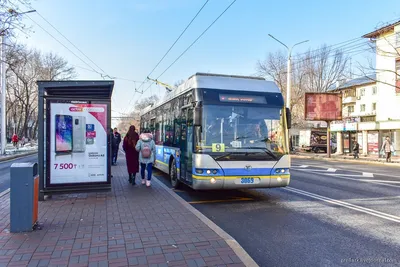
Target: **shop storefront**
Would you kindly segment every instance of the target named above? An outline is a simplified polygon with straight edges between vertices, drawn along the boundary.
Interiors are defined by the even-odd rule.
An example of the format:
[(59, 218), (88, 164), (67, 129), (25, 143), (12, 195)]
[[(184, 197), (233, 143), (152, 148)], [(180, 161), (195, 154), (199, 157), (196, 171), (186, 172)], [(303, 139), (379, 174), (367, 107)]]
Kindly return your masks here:
[(379, 129), (380, 129), (379, 134), (379, 138), (380, 144), (379, 142), (380, 147), (378, 148), (381, 148), (383, 143), (385, 140), (386, 136), (388, 136), (392, 142), (395, 152), (392, 154), (396, 156), (400, 154), (400, 121), (386, 121), (384, 122), (380, 122)]
[(362, 132), (361, 135), (361, 142), (359, 141), (360, 139), (360, 133), (358, 133), (358, 123), (356, 122), (350, 121), (352, 122), (335, 122), (330, 125), (331, 128), (331, 132), (335, 132), (338, 134), (336, 135), (341, 135), (341, 138), (337, 138), (338, 142), (337, 144), (338, 148), (338, 153), (342, 154), (340, 153), (348, 154), (352, 153), (352, 148), (354, 144), (354, 141), (357, 140), (360, 144), (360, 151), (361, 153), (362, 145)]

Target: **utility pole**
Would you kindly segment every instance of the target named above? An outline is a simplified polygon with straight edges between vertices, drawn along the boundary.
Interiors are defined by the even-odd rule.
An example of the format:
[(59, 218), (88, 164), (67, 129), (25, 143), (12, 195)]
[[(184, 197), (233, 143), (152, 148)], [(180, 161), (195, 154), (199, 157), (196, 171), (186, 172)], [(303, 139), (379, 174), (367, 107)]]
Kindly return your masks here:
[[(290, 48), (282, 42), (270, 34), (267, 34), (276, 41), (283, 45), (288, 51), (287, 66), (287, 90), (286, 95), (287, 93), (286, 102), (286, 108), (290, 110), (291, 106), (290, 103), (291, 105), (291, 54), (294, 47), (298, 45), (309, 41), (310, 40), (306, 40), (295, 44)], [(289, 140), (290, 138), (289, 134), (289, 130), (288, 128), (286, 132), (287, 140), (287, 147), (290, 151)]]
[(5, 154), (5, 150), (7, 142), (6, 141), (6, 130), (7, 132), (6, 125), (6, 83), (5, 79), (6, 75), (5, 62), (5, 35), (1, 35), (0, 38), (1, 38), (0, 49), (0, 60), (1, 60), (0, 64), (1, 78), (0, 76), (1, 81), (0, 86), (1, 84), (1, 154)]
[[(1, 135), (0, 139), (1, 143), (1, 150), (0, 152), (3, 156), (5, 153), (5, 149), (7, 144), (6, 139), (6, 134), (7, 130), (6, 123), (6, 70), (6, 55), (5, 57), (6, 51), (6, 34), (5, 30), (0, 29), (0, 61), (1, 59), (0, 66), (0, 70), (1, 74), (0, 76), (1, 82), (0, 80), (1, 94), (1, 118), (0, 122), (1, 122), (0, 128)], [(15, 16), (21, 15), (29, 13), (36, 12), (36, 10), (32, 10), (25, 12), (20, 13), (13, 9), (9, 9), (10, 17)]]

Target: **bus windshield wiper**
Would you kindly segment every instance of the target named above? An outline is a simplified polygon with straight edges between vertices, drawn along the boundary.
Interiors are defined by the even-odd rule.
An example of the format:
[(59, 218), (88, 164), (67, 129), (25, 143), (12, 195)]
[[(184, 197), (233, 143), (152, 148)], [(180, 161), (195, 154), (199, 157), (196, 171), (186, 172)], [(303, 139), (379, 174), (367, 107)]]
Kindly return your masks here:
[(226, 153), (225, 153), (222, 155), (215, 158), (214, 159), (214, 160), (218, 160), (222, 158), (226, 157), (232, 154), (234, 152), (228, 152)]
[(266, 153), (273, 157), (275, 159), (277, 159), (277, 156), (270, 150), (266, 148), (258, 147), (253, 147), (249, 146), (251, 147), (246, 147), (236, 148), (239, 149), (257, 149), (262, 150)]

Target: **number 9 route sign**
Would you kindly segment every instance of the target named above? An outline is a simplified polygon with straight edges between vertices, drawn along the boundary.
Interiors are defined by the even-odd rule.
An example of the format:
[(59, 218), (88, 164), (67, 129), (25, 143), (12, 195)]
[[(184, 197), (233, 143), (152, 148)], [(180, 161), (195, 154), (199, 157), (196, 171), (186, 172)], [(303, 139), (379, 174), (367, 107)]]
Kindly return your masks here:
[(225, 152), (225, 144), (223, 143), (213, 143), (212, 146), (212, 152)]

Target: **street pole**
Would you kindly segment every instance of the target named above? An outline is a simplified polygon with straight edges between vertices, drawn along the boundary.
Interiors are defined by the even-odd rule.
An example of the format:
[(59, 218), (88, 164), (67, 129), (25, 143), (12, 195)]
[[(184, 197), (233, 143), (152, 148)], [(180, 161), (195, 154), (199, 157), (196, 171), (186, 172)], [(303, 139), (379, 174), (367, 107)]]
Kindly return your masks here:
[(287, 63), (287, 97), (286, 106), (289, 110), (291, 108), (290, 104), (291, 98), (291, 51), (289, 51)]
[[(5, 153), (5, 149), (7, 144), (6, 139), (6, 133), (7, 129), (6, 124), (6, 63), (5, 65), (6, 58), (5, 54), (6, 54), (5, 48), (6, 44), (6, 32), (1, 29), (0, 52), (0, 68), (1, 76), (0, 74), (1, 83), (0, 81), (1, 93), (1, 123), (0, 127), (1, 134), (0, 132), (1, 150), (0, 152), (3, 156)], [(10, 13), (9, 19), (14, 16), (24, 15), (24, 14), (36, 12), (36, 10), (32, 10), (24, 12), (18, 12), (12, 8), (7, 11)]]
[(5, 36), (4, 34), (0, 36), (1, 40), (0, 52), (1, 68), (0, 67), (1, 73), (1, 154), (4, 155), (7, 142), (6, 141), (6, 82), (5, 77), (6, 79), (5, 58)]
[(327, 121), (327, 157), (330, 158), (331, 156), (331, 136), (330, 125), (330, 121)]
[[(294, 47), (298, 45), (309, 41), (310, 40), (306, 40), (295, 44), (289, 49), (289, 47), (270, 34), (268, 34), (269, 36), (281, 44), (288, 50), (287, 67), (287, 89), (286, 95), (287, 93), (286, 100), (286, 108), (291, 109), (291, 54)], [(286, 131), (287, 141), (287, 147), (289, 150), (290, 152), (290, 141), (289, 143), (290, 137), (290, 133), (288, 127)]]

